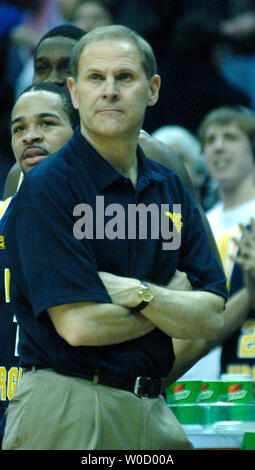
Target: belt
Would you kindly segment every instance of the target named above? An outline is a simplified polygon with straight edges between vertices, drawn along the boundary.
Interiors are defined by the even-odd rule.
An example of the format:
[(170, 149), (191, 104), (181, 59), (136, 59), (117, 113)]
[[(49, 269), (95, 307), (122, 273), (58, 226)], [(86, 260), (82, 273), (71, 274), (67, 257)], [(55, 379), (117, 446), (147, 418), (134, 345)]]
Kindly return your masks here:
[(119, 377), (104, 372), (98, 371), (92, 371), (88, 373), (83, 374), (67, 372), (58, 370), (34, 366), (31, 367), (23, 368), (23, 372), (40, 370), (50, 370), (60, 374), (69, 376), (74, 377), (82, 378), (91, 381), (94, 385), (101, 384), (120, 389), (132, 392), (139, 397), (154, 398), (159, 396), (161, 392), (161, 379), (155, 377), (139, 376), (135, 378)]

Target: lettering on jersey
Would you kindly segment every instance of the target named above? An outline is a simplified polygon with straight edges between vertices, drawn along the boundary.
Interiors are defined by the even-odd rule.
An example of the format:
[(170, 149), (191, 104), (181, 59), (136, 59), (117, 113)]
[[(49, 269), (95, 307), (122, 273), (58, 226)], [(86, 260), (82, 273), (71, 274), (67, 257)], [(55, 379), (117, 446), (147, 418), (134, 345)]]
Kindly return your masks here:
[(6, 249), (6, 247), (4, 241), (4, 236), (2, 235), (0, 235), (0, 249)]
[(22, 375), (22, 368), (17, 367), (13, 367), (7, 371), (5, 367), (0, 367), (0, 399), (1, 401), (10, 400), (12, 399), (16, 391), (17, 384), (20, 380)]
[(8, 303), (10, 302), (10, 269), (6, 268), (5, 267), (4, 273), (4, 277), (5, 295), (5, 302)]
[(253, 320), (247, 320), (244, 324), (242, 328), (241, 334), (239, 340), (238, 346), (238, 350), (237, 354), (239, 358), (255, 358), (255, 321)]
[(251, 376), (254, 381), (255, 379), (255, 366), (253, 366), (246, 364), (231, 364), (227, 366), (226, 371), (227, 374), (249, 375)]
[(16, 333), (15, 346), (14, 354), (15, 356), (19, 356), (18, 351), (19, 335), (19, 324), (18, 326), (17, 321), (15, 314), (13, 317), (13, 322), (17, 324)]

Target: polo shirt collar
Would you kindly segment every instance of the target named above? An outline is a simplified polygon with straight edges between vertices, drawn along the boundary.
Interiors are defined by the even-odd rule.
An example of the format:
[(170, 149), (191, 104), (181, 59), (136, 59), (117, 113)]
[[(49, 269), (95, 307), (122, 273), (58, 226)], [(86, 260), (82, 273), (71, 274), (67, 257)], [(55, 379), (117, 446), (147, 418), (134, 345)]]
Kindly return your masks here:
[[(98, 190), (102, 191), (111, 185), (116, 181), (125, 177), (119, 172), (93, 148), (81, 133), (80, 128), (76, 128), (72, 139), (71, 140), (71, 144), (74, 148), (79, 160), (84, 164), (94, 181)], [(140, 146), (138, 145), (137, 153), (138, 159), (138, 171), (137, 190), (140, 190), (144, 188), (152, 181), (160, 182), (165, 181), (167, 177), (156, 171), (151, 164), (150, 160), (146, 158)]]

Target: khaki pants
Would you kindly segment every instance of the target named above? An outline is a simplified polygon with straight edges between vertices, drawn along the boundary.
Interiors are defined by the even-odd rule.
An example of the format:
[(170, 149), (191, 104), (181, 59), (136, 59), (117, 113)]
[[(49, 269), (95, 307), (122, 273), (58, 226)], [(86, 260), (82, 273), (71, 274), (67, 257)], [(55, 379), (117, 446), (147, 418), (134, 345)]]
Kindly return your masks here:
[(182, 428), (162, 397), (150, 399), (137, 397), (132, 393), (99, 384), (95, 385), (91, 382), (84, 379), (61, 375), (50, 370), (39, 370), (24, 373), (7, 411), (7, 421), (5, 435), (3, 441), (3, 450), (21, 449), (26, 450), (166, 450), (182, 449), (189, 450), (193, 447), (186, 437)]

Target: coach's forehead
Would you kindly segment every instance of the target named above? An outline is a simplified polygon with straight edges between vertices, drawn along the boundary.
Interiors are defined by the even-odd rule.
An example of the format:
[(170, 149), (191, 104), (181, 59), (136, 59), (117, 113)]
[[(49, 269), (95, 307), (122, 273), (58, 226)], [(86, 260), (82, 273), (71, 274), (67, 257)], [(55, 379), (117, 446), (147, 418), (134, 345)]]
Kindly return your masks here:
[(122, 39), (110, 38), (89, 43), (85, 46), (81, 54), (79, 62), (79, 67), (87, 68), (95, 66), (99, 66), (106, 63), (110, 67), (111, 64), (118, 64), (118, 67), (123, 68), (126, 66), (133, 68), (138, 67), (136, 66), (142, 67), (142, 63), (140, 53), (135, 43), (132, 41), (125, 38)]

